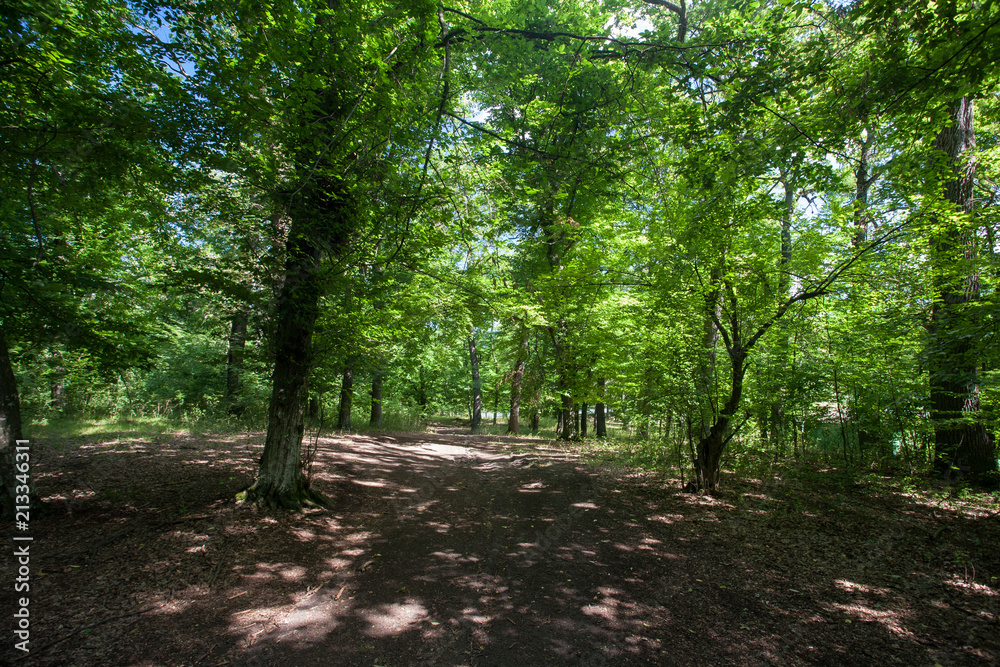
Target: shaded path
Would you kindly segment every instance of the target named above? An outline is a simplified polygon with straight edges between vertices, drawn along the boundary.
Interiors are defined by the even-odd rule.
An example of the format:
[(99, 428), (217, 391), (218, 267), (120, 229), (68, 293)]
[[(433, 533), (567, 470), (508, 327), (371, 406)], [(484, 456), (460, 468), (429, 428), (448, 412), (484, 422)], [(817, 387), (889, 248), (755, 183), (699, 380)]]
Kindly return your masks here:
[[(225, 502), (249, 479), (260, 442), (237, 447), (231, 439), (202, 437), (170, 443), (92, 445), (39, 462), (39, 486), (47, 500), (74, 494), (80, 498), (66, 516), (51, 511), (36, 540), (35, 637), (42, 643), (100, 619), (152, 605), (153, 611), (81, 633), (19, 664), (263, 665), (696, 665), (991, 664), (999, 654), (997, 592), (981, 584), (942, 580), (940, 567), (919, 564), (926, 513), (915, 505), (884, 506), (884, 501), (811, 493), (799, 488), (746, 487), (726, 501), (681, 494), (654, 477), (588, 467), (571, 451), (536, 440), (470, 435), (441, 428), (437, 433), (324, 437), (317, 460), (314, 484), (337, 499), (337, 510), (293, 515), (262, 513)], [(88, 496), (79, 487), (126, 472), (136, 485)]]

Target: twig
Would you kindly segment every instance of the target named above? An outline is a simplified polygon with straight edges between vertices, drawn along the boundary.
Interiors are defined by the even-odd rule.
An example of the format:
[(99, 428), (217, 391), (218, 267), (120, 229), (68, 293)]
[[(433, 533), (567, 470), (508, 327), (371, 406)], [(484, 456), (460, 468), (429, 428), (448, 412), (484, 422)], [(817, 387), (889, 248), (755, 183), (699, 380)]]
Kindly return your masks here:
[(215, 568), (212, 576), (207, 585), (207, 588), (211, 589), (219, 574), (224, 561), (229, 549), (228, 545), (227, 548), (221, 554), (218, 562)]
[(44, 645), (40, 648), (34, 649), (33, 653), (20, 656), (13, 660), (18, 661), (28, 657), (30, 655), (35, 655), (70, 638), (74, 635), (84, 630), (89, 630), (110, 622), (133, 616), (140, 615), (155, 609), (157, 605), (152, 605), (139, 610), (103, 619), (89, 626), (80, 627), (76, 629), (56, 640)]

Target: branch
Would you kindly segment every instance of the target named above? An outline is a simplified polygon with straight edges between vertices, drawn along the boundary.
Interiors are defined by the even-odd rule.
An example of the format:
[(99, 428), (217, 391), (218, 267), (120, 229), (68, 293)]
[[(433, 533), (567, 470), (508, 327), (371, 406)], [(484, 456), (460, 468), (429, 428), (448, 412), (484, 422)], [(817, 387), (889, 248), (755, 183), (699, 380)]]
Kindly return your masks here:
[(667, 0), (643, 0), (645, 3), (663, 7), (677, 14), (679, 22), (677, 41), (683, 43), (686, 37), (687, 27), (686, 0), (680, 0), (680, 6)]
[(810, 289), (801, 291), (791, 297), (777, 308), (774, 314), (761, 326), (747, 342), (744, 349), (748, 350), (752, 348), (765, 332), (779, 320), (794, 305), (827, 294), (831, 286), (864, 255), (885, 243), (899, 231), (902, 225), (897, 225), (889, 230), (880, 237), (867, 244), (838, 265), (823, 278), (812, 285)]

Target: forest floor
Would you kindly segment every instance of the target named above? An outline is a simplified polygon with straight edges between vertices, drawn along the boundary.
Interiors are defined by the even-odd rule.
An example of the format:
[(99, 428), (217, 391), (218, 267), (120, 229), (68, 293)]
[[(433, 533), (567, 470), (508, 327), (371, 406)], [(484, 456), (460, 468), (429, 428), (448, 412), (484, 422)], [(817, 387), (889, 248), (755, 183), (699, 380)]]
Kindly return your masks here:
[[(582, 448), (529, 438), (468, 435), (460, 428), (439, 426), (426, 433), (321, 437), (313, 469), (314, 487), (336, 498), (336, 510), (293, 514), (264, 512), (234, 504), (234, 495), (252, 481), (263, 435), (166, 434), (144, 438), (87, 437), (33, 442), (33, 472), (46, 511), (31, 524), (31, 652), (19, 658), (8, 628), (0, 659), (21, 665), (497, 665), (956, 665), (1000, 663), (1000, 516), (995, 506), (899, 489), (816, 465), (783, 466), (765, 479), (727, 479), (718, 498), (684, 493), (676, 481), (651, 473), (595, 463)], [(2, 609), (14, 608), (13, 586), (2, 586)], [(15, 580), (13, 559), (2, 560), (3, 581)]]

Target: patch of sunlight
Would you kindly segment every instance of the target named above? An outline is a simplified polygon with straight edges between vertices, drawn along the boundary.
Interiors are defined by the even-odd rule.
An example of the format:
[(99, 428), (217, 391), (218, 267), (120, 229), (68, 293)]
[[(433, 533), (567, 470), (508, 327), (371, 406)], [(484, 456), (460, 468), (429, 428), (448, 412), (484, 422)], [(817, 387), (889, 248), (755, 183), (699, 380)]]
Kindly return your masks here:
[(335, 570), (350, 566), (352, 562), (351, 560), (342, 558), (330, 558), (325, 561), (331, 568)]
[(302, 608), (294, 609), (285, 615), (281, 620), (281, 631), (276, 641), (282, 642), (290, 640), (316, 642), (320, 641), (328, 634), (338, 626), (337, 620), (331, 616), (325, 606), (316, 606), (309, 608)]
[(467, 557), (459, 553), (452, 551), (447, 552), (437, 551), (430, 554), (432, 556), (452, 562), (475, 562), (479, 559)]
[(447, 524), (436, 522), (427, 522), (425, 525), (430, 528), (432, 528), (435, 532), (440, 534), (447, 533), (451, 530), (451, 526)]
[(592, 604), (581, 607), (581, 611), (584, 615), (591, 616), (598, 616), (604, 618), (605, 620), (612, 621), (616, 619), (615, 608), (613, 604)]
[(842, 579), (837, 579), (834, 584), (840, 589), (850, 593), (861, 593), (870, 594), (887, 595), (891, 593), (890, 589), (883, 587), (877, 587), (858, 583)]
[(381, 481), (359, 480), (355, 479), (351, 481), (355, 484), (360, 485), (368, 487), (386, 487), (387, 483), (385, 481)]
[(469, 454), (469, 449), (463, 446), (450, 445), (441, 443), (430, 443), (421, 445), (420, 449), (428, 450), (433, 454), (454, 459), (465, 457)]
[(877, 622), (894, 634), (902, 636), (908, 636), (913, 634), (903, 626), (904, 615), (897, 612), (885, 609), (875, 609), (869, 606), (857, 603), (845, 604), (834, 603), (830, 607), (850, 617), (844, 620), (848, 622), (855, 620), (866, 622)]
[(994, 597), (1000, 596), (998, 592), (989, 586), (972, 581), (968, 581), (957, 577), (944, 583), (948, 585), (964, 591)]
[(309, 541), (317, 538), (316, 533), (311, 530), (302, 528), (294, 528), (291, 532), (298, 538), (303, 541)]
[(572, 503), (571, 507), (586, 509), (591, 509), (595, 510), (600, 508), (594, 503), (589, 501), (583, 501), (585, 502)]
[(278, 574), (287, 581), (301, 581), (305, 576), (307, 572), (306, 568), (301, 566), (288, 566), (278, 570)]
[(404, 602), (400, 603), (383, 604), (371, 609), (360, 611), (360, 616), (366, 620), (369, 625), (364, 631), (367, 636), (384, 637), (401, 633), (428, 619), (428, 613), (425, 607), (413, 598), (407, 598)]

